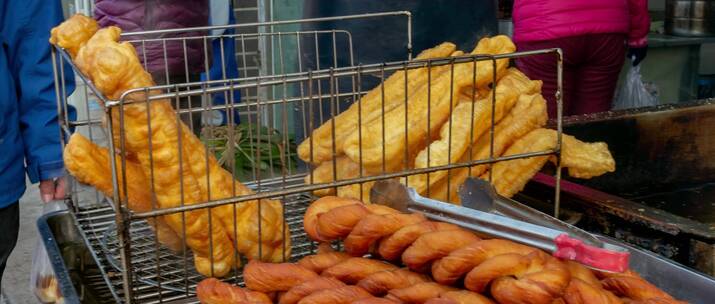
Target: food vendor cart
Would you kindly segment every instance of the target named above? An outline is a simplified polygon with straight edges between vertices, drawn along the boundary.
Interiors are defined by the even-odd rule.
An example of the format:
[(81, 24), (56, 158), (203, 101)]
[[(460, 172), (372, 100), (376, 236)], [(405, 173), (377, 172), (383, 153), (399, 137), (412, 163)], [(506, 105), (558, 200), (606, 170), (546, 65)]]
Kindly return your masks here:
[[(361, 65), (359, 59), (338, 65), (339, 48), (343, 47), (355, 54), (350, 32), (342, 29), (285, 32), (268, 30), (282, 25), (345, 20), (372, 20), (382, 18), (402, 18), (410, 30), (411, 12), (402, 11), (237, 25), (265, 29), (256, 33), (228, 35), (242, 46), (248, 40), (270, 40), (280, 60), (287, 45), (299, 47), (295, 55), (302, 60), (301, 39), (315, 42), (314, 56), (331, 58), (336, 64), (326, 68), (300, 66), (297, 72), (265, 74), (237, 79), (220, 79), (153, 86), (151, 79), (142, 78), (141, 64), (131, 51), (110, 53), (117, 49), (131, 50), (132, 44), (165, 44), (195, 39), (207, 42), (211, 35), (177, 39), (153, 37), (157, 32), (123, 33), (121, 45), (118, 37), (84, 43), (77, 54), (54, 39), (53, 59), (71, 63), (87, 86), (86, 95), (94, 95), (103, 107), (103, 117), (90, 117), (91, 112), (75, 121), (67, 119), (63, 98), (57, 98), (66, 142), (66, 164), (74, 178), (67, 210), (43, 216), (38, 223), (55, 270), (59, 294), (68, 302), (196, 303), (206, 276), (223, 277), (227, 283), (247, 286), (217, 285), (238, 292), (258, 292), (247, 269), (259, 264), (255, 260), (290, 262), (319, 252), (318, 238), (308, 223), (325, 214), (309, 211), (326, 192), (339, 195), (345, 190), (354, 191), (364, 202), (373, 182), (425, 175), (429, 197), (430, 174), (483, 165), (491, 171), (504, 163), (534, 159), (554, 160), (557, 170), (523, 193), (523, 202), (551, 202), (558, 215), (561, 204), (565, 215), (579, 217), (578, 202), (570, 196), (580, 194), (562, 184), (561, 169), (563, 129), (583, 140), (610, 141), (585, 130), (580, 134), (577, 122), (563, 122), (560, 112), (552, 127), (536, 126), (554, 145), (540, 151), (495, 155), (496, 107), (502, 103), (496, 92), (505, 92), (514, 104), (520, 96), (509, 92), (540, 87), (515, 69), (506, 69), (511, 58), (549, 53), (560, 63), (560, 49), (515, 53), (510, 40), (502, 36), (482, 39), (473, 54), (464, 55), (445, 43), (430, 50), (446, 52), (442, 55), (405, 61)], [(669, 295), (695, 303), (705, 303), (715, 292), (715, 280), (660, 256), (624, 243), (620, 233), (613, 238), (597, 236), (602, 243), (621, 248), (632, 258), (630, 268)], [(490, 147), (487, 159), (452, 161), (431, 166), (428, 147), (426, 166), (421, 168), (383, 161), (387, 157), (407, 163), (410, 156), (410, 136), (418, 133), (417, 140), (430, 141), (458, 119), (480, 128)], [(179, 114), (199, 115), (205, 111), (235, 108), (247, 115), (247, 130), (232, 125), (198, 130), (186, 128), (170, 106), (184, 98), (208, 98), (214, 94), (230, 96), (239, 90), (244, 98), (242, 102), (178, 110)], [(355, 123), (357, 169), (345, 170), (336, 153), (336, 128)], [(475, 87), (461, 103), (481, 108), (480, 115), (492, 115), (490, 120), (466, 120), (453, 101), (460, 93), (450, 89)], [(328, 144), (295, 137), (290, 127), (297, 121), (302, 134), (316, 135), (320, 125), (327, 129)], [(674, 217), (654, 207), (641, 212), (663, 215), (632, 221), (634, 226)], [(355, 119), (336, 124), (337, 115), (350, 111), (340, 107), (340, 100), (354, 106)], [(379, 160), (382, 153), (382, 172), (363, 173), (367, 159)], [(666, 233), (693, 228), (684, 219), (674, 226), (660, 223)], [(469, 238), (477, 239), (469, 230), (470, 217), (453, 222)], [(401, 93), (391, 107), (396, 111), (386, 115), (386, 94)], [(545, 103), (539, 93), (525, 94), (527, 105)], [(105, 86), (118, 78), (121, 85), (136, 81), (142, 85), (128, 88)], [(572, 221), (598, 233), (611, 234), (609, 230), (599, 230), (587, 221)], [(376, 88), (362, 83), (362, 77), (378, 78), (382, 84)], [(570, 138), (563, 140), (603, 151), (603, 145), (585, 143)], [(173, 247), (165, 232), (175, 232), (181, 246)], [(620, 170), (622, 155), (616, 143), (612, 152)], [(685, 231), (706, 244), (709, 235), (698, 235), (696, 230)], [(249, 163), (239, 163), (236, 150), (247, 155)], [(476, 92), (492, 82), (493, 94)], [(313, 171), (300, 170), (297, 158), (308, 164)], [(393, 153), (403, 143), (384, 134), (404, 137), (405, 147)], [(82, 57), (99, 50), (107, 51), (107, 56)], [(333, 46), (320, 52), (322, 36)], [(330, 173), (320, 175), (318, 157)], [(386, 210), (373, 195), (374, 210)], [(374, 116), (363, 135), (362, 121)], [(233, 249), (229, 254), (221, 255), (220, 245)], [(618, 173), (610, 173), (593, 183), (616, 177)], [(351, 177), (339, 177), (338, 170), (350, 171)], [(411, 31), (407, 32), (405, 45), (412, 46)], [(372, 105), (371, 113), (362, 114), (361, 107)], [(440, 135), (450, 148), (452, 136)], [(362, 141), (380, 142), (381, 145), (363, 146)], [(58, 90), (62, 90), (62, 73), (58, 73)], [(125, 64), (104, 69), (111, 61)], [(427, 94), (408, 95), (408, 88)], [(439, 115), (444, 118), (438, 124), (429, 122)], [(549, 264), (562, 265), (548, 254)], [(251, 258), (244, 268), (232, 267)], [(435, 201), (436, 206), (461, 207)], [(423, 83), (411, 84), (409, 78), (421, 79)], [(425, 215), (435, 221), (444, 215)], [(418, 112), (427, 117), (407, 117)], [(533, 217), (547, 216), (531, 210)], [(506, 107), (499, 115), (508, 117)], [(270, 270), (260, 275), (275, 276)], [(471, 133), (469, 143), (478, 138)], [(328, 153), (314, 154), (319, 148)], [(58, 31), (78, 29), (69, 26)], [(394, 124), (396, 128), (376, 127)], [(329, 197), (339, 202), (346, 198)], [(551, 195), (541, 196), (547, 188)], [(229, 232), (214, 233), (217, 228)], [(534, 225), (548, 225), (535, 220)]]

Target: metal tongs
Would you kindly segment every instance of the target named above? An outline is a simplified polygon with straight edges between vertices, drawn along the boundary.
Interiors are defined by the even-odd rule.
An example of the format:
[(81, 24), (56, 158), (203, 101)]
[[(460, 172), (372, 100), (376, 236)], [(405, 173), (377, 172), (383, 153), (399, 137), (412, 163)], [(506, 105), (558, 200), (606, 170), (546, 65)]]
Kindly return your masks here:
[(413, 188), (409, 188), (395, 181), (381, 181), (376, 183), (371, 192), (371, 202), (386, 205), (402, 211), (421, 212), (430, 219), (451, 223), (487, 236), (506, 239), (541, 249), (551, 253), (558, 258), (576, 261), (592, 269), (609, 272), (623, 272), (628, 269), (630, 252), (625, 248), (604, 242), (587, 232), (508, 198), (498, 195), (492, 186), (486, 181), (470, 178), (465, 181), (459, 192), (462, 206), (450, 204), (420, 196)]

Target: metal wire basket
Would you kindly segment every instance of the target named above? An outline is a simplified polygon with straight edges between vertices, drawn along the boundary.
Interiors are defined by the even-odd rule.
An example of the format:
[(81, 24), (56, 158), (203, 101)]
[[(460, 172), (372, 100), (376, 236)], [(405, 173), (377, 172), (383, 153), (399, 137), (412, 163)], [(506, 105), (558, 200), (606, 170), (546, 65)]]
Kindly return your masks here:
[[(96, 260), (103, 268), (103, 273), (116, 301), (157, 303), (193, 298), (196, 284), (203, 278), (193, 268), (191, 256), (187, 251), (175, 253), (161, 246), (145, 220), (167, 215), (211, 208), (259, 199), (273, 199), (282, 201), (286, 230), (291, 234), (291, 245), (283, 244), (284, 259), (293, 260), (313, 252), (316, 247), (303, 233), (302, 217), (306, 207), (314, 198), (312, 191), (472, 166), (513, 159), (546, 155), (559, 157), (561, 134), (561, 52), (557, 49), (498, 55), (472, 55), (426, 60), (411, 60), (411, 16), (409, 12), (381, 13), (240, 25), (156, 31), (123, 34), (124, 39), (143, 49), (159, 47), (164, 53), (164, 71), (153, 71), (155, 77), (163, 78), (164, 82), (156, 86), (129, 90), (116, 100), (107, 99), (73, 66), (84, 85), (80, 89), (86, 110), (77, 120), (71, 121), (68, 114), (63, 64), (55, 71), (62, 130), (68, 134), (73, 129), (121, 156), (121, 161), (111, 162), (114, 196), (106, 200), (99, 192), (73, 191), (69, 202)], [(362, 95), (395, 71), (408, 71), (423, 67), (445, 66), (453, 71), (455, 65), (490, 61), (495, 67), (497, 60), (553, 53), (558, 64), (557, 116), (558, 146), (553, 150), (503, 157), (492, 157), (418, 169), (404, 168), (325, 183), (307, 185), (303, 180), (310, 166), (296, 159), (291, 142), (298, 142), (319, 125), (341, 112), (347, 104), (358, 102)], [(218, 151), (210, 144), (220, 136), (230, 147), (241, 141), (247, 145), (248, 157), (252, 162), (242, 167), (235, 165), (235, 157), (228, 157), (223, 166), (254, 190), (253, 194), (163, 208), (157, 206), (149, 212), (131, 212), (126, 201), (120, 199), (120, 189), (127, 189), (119, 172), (126, 172), (127, 153), (122, 137), (118, 141), (111, 136), (117, 117), (121, 135), (124, 130), (123, 117), (125, 108), (137, 102), (151, 103), (167, 99), (172, 100), (178, 117), (207, 145), (203, 157), (206, 161)], [(358, 20), (376, 22), (381, 18), (406, 18), (407, 30), (405, 37), (405, 61), (359, 65), (350, 33), (344, 30), (281, 31), (281, 26), (341, 20)], [(248, 40), (270, 41), (276, 74), (266, 74), (255, 77), (229, 78), (223, 60), (219, 62), (221, 78), (198, 79), (192, 74), (187, 51), (187, 45), (199, 45), (203, 52), (202, 72), (208, 74), (213, 66), (209, 61), (211, 52), (223, 53), (227, 43), (245, 47)], [(183, 73), (169, 70), (168, 49), (178, 47), (183, 52)], [(212, 35), (209, 31), (247, 26), (258, 27), (259, 33)], [(216, 111), (226, 116), (226, 132), (218, 132), (205, 124)], [(248, 126), (243, 138), (236, 138), (234, 115), (239, 115)], [(72, 62), (64, 49), (54, 48), (53, 59), (56, 63)], [(240, 269), (235, 269), (227, 279), (238, 284), (242, 283)], [(103, 111), (91, 111), (92, 98), (104, 105)], [(212, 104), (211, 99), (221, 95), (226, 102), (220, 105)], [(132, 101), (130, 96), (145, 95), (144, 101)], [(219, 41), (219, 50), (208, 48), (212, 41)], [(559, 191), (557, 182), (555, 201), (558, 210)], [(320, 66), (321, 60), (334, 63), (328, 67)], [(286, 246), (291, 246), (291, 256), (286, 256)], [(221, 153), (239, 153), (226, 148)], [(493, 142), (494, 122), (492, 118), (491, 130)], [(81, 189), (80, 185), (73, 183), (72, 189)], [(306, 53), (305, 45), (313, 45)], [(320, 44), (328, 40), (329, 47)], [(492, 95), (492, 107), (497, 98)], [(209, 211), (209, 230), (212, 216)], [(240, 94), (240, 102), (233, 98)], [(561, 169), (556, 172), (558, 182)], [(162, 93), (149, 95), (156, 90)]]

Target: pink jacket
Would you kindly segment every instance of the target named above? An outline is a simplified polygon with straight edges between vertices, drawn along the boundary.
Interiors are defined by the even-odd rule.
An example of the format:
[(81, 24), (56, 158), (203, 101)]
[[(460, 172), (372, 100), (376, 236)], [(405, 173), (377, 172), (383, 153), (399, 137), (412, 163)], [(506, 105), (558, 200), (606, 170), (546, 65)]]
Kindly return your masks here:
[(512, 15), (514, 26), (514, 40), (518, 42), (523, 41), (541, 41), (587, 34), (614, 33), (628, 34), (628, 45), (632, 47), (646, 46), (650, 23), (647, 0), (515, 0)]

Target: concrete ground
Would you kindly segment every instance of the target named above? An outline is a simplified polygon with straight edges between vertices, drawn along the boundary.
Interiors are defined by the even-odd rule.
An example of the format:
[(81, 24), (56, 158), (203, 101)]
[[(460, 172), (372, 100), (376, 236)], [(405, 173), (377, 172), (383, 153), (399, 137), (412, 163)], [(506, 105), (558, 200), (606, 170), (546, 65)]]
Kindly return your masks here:
[(41, 215), (43, 205), (40, 199), (39, 190), (37, 185), (31, 185), (28, 180), (27, 191), (20, 201), (20, 229), (17, 245), (10, 257), (2, 279), (3, 285), (3, 293), (8, 299), (10, 303), (18, 304), (33, 303), (38, 303), (29, 286), (32, 257), (32, 253), (35, 247), (38, 237), (37, 238), (36, 220)]

